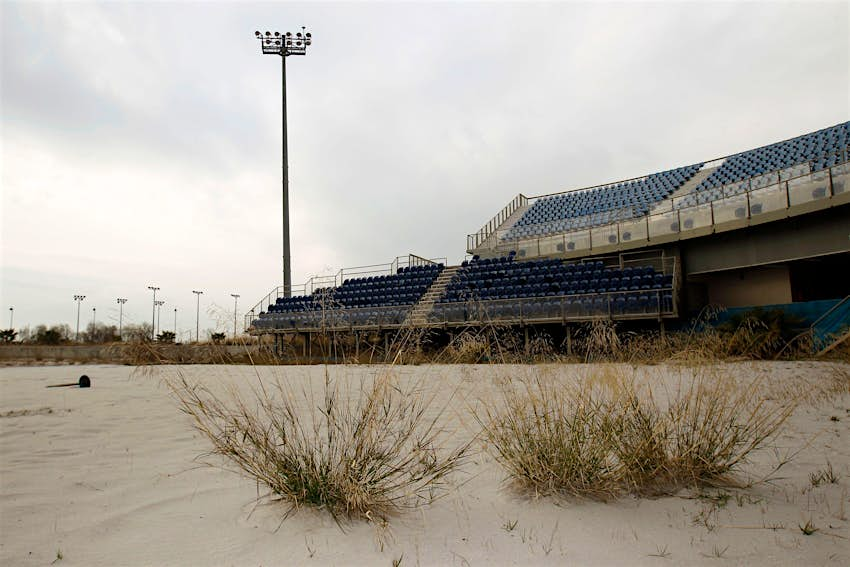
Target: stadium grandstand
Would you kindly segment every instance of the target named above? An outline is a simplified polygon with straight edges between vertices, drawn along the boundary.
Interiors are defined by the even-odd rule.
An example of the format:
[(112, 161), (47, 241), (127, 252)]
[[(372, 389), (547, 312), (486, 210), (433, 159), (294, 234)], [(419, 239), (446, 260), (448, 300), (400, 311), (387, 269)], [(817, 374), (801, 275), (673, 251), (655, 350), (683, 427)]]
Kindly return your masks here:
[(448, 329), (497, 323), (511, 326), (562, 325), (602, 318), (664, 323), (685, 318), (711, 303), (734, 309), (775, 304), (833, 325), (835, 332), (850, 323), (850, 194), (850, 121), (824, 129), (736, 154), (626, 180), (536, 197), (516, 196), (483, 227), (466, 238), (469, 257), (458, 266), (447, 266), (444, 259), (428, 259), (413, 255), (398, 257), (391, 263), (339, 271), (335, 276), (314, 278), (288, 294), (277, 287), (246, 315), (246, 328), (254, 335), (308, 333), (328, 330), (389, 331), (410, 327)]

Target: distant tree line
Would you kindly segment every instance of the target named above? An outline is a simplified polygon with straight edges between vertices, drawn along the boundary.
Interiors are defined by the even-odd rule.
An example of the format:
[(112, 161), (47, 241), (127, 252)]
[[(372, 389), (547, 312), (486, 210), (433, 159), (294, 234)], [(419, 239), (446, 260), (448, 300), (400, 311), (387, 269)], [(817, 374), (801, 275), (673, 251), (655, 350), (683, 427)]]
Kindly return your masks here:
[[(70, 325), (66, 324), (27, 326), (20, 329), (10, 329), (0, 330), (0, 343), (10, 343), (14, 342), (26, 344), (51, 345), (84, 344), (107, 344), (117, 342), (145, 342), (151, 340), (152, 328), (151, 323), (131, 324), (124, 325), (120, 337), (117, 326), (99, 322), (89, 323), (85, 329), (80, 331), (78, 341), (75, 332)], [(178, 339), (173, 331), (163, 330), (156, 335), (156, 342), (173, 343)], [(219, 343), (225, 341), (225, 333), (217, 333), (211, 330), (207, 330), (207, 336), (214, 342)]]

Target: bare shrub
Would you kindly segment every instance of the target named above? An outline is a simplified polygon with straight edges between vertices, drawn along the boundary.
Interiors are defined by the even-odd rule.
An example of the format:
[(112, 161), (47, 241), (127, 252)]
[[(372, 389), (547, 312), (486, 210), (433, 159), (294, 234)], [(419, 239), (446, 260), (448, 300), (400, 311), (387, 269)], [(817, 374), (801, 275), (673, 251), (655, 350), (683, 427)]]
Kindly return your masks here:
[(496, 403), (483, 403), (475, 413), (489, 450), (505, 469), (513, 485), (540, 494), (563, 494), (603, 498), (623, 493), (665, 492), (681, 486), (735, 485), (735, 476), (752, 452), (768, 445), (793, 409), (792, 403), (768, 404), (760, 399), (758, 385), (753, 383), (738, 387), (731, 378), (712, 372), (699, 371), (665, 400), (657, 400), (652, 393), (638, 387), (633, 377), (604, 368), (575, 382), (561, 382), (542, 377), (508, 380), (501, 384)]
[(210, 454), (225, 457), (236, 469), (263, 484), (291, 505), (290, 512), (305, 505), (326, 509), (335, 519), (384, 517), (402, 509), (427, 503), (440, 495), (447, 486), (447, 477), (463, 463), (469, 451), (469, 443), (452, 450), (442, 450), (448, 434), (438, 425), (444, 408), (434, 408), (434, 395), (420, 382), (402, 388), (390, 374), (381, 374), (369, 383), (361, 380), (359, 388), (345, 390), (325, 372), (324, 389), (316, 395), (310, 388), (295, 393), (287, 384), (276, 382), (270, 390), (262, 384), (252, 390), (252, 399), (246, 399), (232, 386), (223, 397), (201, 385), (189, 382), (182, 373), (167, 382), (181, 409), (193, 419), (194, 425), (214, 446)]
[(613, 321), (602, 319), (597, 319), (589, 323), (586, 327), (583, 339), (583, 345), (585, 353), (585, 362), (612, 360), (618, 360), (622, 344), (616, 329), (616, 325)]
[(685, 485), (729, 485), (735, 483), (730, 475), (746, 462), (748, 455), (768, 443), (795, 408), (795, 404), (787, 400), (773, 405), (762, 398), (758, 382), (740, 385), (716, 368), (712, 370), (704, 369), (673, 398), (666, 413), (666, 421), (669, 427), (668, 448), (671, 476), (677, 483)]

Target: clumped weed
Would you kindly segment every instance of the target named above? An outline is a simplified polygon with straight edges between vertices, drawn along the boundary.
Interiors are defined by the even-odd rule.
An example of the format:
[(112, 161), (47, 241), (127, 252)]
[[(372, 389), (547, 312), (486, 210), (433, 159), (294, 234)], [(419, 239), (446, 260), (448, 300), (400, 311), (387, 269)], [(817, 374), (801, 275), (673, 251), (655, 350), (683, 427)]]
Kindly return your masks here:
[(447, 451), (442, 449), (448, 436), (439, 424), (444, 407), (434, 407), (435, 394), (429, 394), (423, 382), (401, 387), (390, 373), (378, 374), (372, 381), (362, 380), (358, 388), (344, 389), (325, 372), (324, 388), (318, 394), (308, 389), (297, 392), (280, 381), (267, 388), (261, 380), (248, 400), (232, 386), (222, 396), (200, 384), (191, 382), (180, 371), (168, 383), (181, 409), (192, 418), (194, 425), (213, 445), (210, 455), (221, 455), (238, 470), (263, 484), (291, 506), (290, 512), (304, 505), (328, 510), (337, 521), (349, 518), (379, 519), (405, 508), (418, 506), (440, 496), (448, 486), (448, 476), (463, 463), (469, 452), (469, 443)]
[(810, 473), (809, 477), (812, 487), (817, 487), (824, 483), (837, 484), (841, 476), (834, 471), (831, 463), (827, 460), (827, 465), (824, 469)]
[(623, 493), (660, 493), (681, 487), (737, 486), (734, 475), (752, 452), (768, 445), (794, 408), (790, 401), (769, 405), (759, 397), (757, 383), (736, 388), (733, 379), (701, 369), (662, 404), (627, 376), (592, 376), (566, 383), (539, 375), (502, 382), (496, 403), (483, 403), (475, 413), (489, 450), (507, 471), (511, 482), (518, 487), (539, 494), (553, 494), (607, 498)]
[(819, 531), (819, 529), (814, 524), (810, 518), (804, 525), (800, 525), (798, 526), (801, 531), (804, 535), (809, 536)]

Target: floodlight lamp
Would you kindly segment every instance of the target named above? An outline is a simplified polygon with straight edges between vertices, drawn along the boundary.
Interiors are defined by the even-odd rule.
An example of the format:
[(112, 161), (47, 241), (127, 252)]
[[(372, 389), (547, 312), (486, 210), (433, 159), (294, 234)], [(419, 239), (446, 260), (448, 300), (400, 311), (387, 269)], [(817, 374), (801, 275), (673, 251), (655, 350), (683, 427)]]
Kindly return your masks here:
[(255, 36), (259, 37), (261, 36), (261, 32), (259, 31), (255, 31)]
[(296, 44), (296, 46), (301, 46), (302, 42), (301, 41), (297, 41)]
[(281, 43), (279, 40), (277, 40), (274, 42), (276, 46), (277, 44), (278, 46), (282, 44)]
[(300, 38), (302, 36), (301, 32), (297, 32), (299, 33), (296, 33), (296, 36)]
[(269, 31), (266, 31), (265, 34), (267, 37), (271, 35)]
[(309, 32), (305, 34), (307, 38), (311, 38), (311, 32), (310, 34)]
[(280, 33), (276, 31), (275, 30), (274, 35), (275, 37), (279, 37), (280, 35)]
[(286, 36), (288, 37), (292, 35), (291, 32), (286, 32)]

